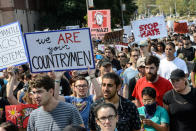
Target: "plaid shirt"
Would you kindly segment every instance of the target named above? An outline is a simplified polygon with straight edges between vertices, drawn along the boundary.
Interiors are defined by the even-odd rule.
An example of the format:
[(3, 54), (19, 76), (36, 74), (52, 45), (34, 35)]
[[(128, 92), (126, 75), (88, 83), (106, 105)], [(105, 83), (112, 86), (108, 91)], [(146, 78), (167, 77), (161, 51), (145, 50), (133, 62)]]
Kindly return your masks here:
[[(131, 101), (120, 96), (118, 111), (118, 118), (119, 118), (117, 123), (117, 127), (118, 131), (131, 131), (134, 130), (132, 129), (139, 130), (141, 126), (141, 124), (138, 111), (136, 106)], [(100, 131), (100, 129), (98, 125), (96, 124), (94, 112), (95, 107), (99, 104), (105, 102), (103, 97), (91, 105), (91, 107), (89, 119), (89, 127), (91, 130), (95, 130)]]

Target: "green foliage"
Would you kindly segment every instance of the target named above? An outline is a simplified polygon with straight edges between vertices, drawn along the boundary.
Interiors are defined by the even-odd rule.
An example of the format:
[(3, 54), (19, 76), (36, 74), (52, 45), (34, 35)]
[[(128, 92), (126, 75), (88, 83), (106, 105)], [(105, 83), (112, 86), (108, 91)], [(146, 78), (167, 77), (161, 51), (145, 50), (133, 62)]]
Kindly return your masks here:
[(82, 0), (45, 0), (46, 5), (44, 9), (42, 10), (46, 13), (42, 13), (40, 20), (39, 19), (40, 25), (40, 29), (44, 28), (57, 29), (61, 29), (59, 28), (63, 26), (76, 25), (81, 25), (86, 23), (86, 21), (84, 18), (84, 17), (87, 13), (86, 8), (86, 1)]
[[(110, 9), (111, 11), (111, 24), (114, 29), (117, 25), (117, 24), (121, 24), (122, 26), (122, 16), (121, 11), (120, 0), (94, 0), (95, 9)], [(133, 1), (134, 0), (122, 0), (122, 3), (125, 3), (126, 7), (126, 11), (123, 11), (124, 23), (124, 25), (126, 25), (130, 24), (130, 20), (133, 16), (134, 12), (136, 11), (137, 7)]]
[[(42, 13), (40, 20), (40, 29), (47, 28), (54, 29), (58, 29), (63, 26), (75, 25), (86, 26), (87, 24), (87, 17), (85, 17), (87, 14), (86, 4), (86, 0), (44, 0), (45, 2), (45, 8), (41, 10), (46, 13)], [(121, 12), (120, 0), (94, 0), (95, 9), (111, 9), (111, 23), (113, 28), (115, 28), (116, 24), (121, 24), (122, 21)], [(124, 17), (125, 25), (130, 23), (130, 19), (137, 8), (137, 7), (133, 2), (132, 0), (123, 0), (126, 5), (126, 11), (122, 12), (124, 13)]]
[[(158, 13), (163, 12), (163, 13), (168, 15), (169, 14), (174, 14), (175, 16), (175, 11), (179, 14), (181, 15), (196, 14), (196, 0), (135, 0), (138, 6), (138, 11), (140, 14), (144, 14), (148, 11), (146, 10), (150, 10), (150, 13), (154, 15), (156, 15)], [(154, 7), (150, 7), (147, 5), (155, 5)], [(175, 9), (176, 7), (176, 11)]]

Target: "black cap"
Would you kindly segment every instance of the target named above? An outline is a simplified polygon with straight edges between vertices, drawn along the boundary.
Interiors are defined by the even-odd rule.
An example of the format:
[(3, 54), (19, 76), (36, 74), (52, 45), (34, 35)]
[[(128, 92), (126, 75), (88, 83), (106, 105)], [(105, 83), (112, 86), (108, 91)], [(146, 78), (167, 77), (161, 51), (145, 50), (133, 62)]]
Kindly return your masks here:
[(172, 71), (170, 77), (170, 79), (174, 80), (178, 80), (178, 79), (186, 77), (185, 76), (185, 74), (183, 70), (179, 69), (176, 69)]

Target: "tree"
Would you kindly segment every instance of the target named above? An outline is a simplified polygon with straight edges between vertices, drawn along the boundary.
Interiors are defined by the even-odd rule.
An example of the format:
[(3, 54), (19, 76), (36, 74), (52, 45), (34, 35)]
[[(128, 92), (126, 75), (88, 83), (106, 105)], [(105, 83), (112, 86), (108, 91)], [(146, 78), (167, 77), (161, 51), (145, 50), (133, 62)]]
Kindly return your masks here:
[(87, 12), (86, 11), (86, 1), (82, 0), (45, 0), (46, 5), (45, 6), (43, 10), (42, 8), (42, 12), (40, 20), (39, 19), (40, 25), (40, 29), (46, 28), (55, 29), (59, 29), (63, 26), (74, 25), (79, 25), (81, 26), (86, 22), (84, 18)]
[[(117, 24), (121, 24), (122, 26), (122, 18), (121, 11), (120, 0), (97, 0), (95, 1), (94, 2), (95, 8), (93, 9), (110, 9), (111, 11), (111, 24), (113, 28), (116, 28)], [(122, 3), (125, 3), (126, 7), (126, 11), (123, 12), (124, 20), (125, 23), (123, 24), (127, 25), (130, 24), (130, 18), (133, 17), (134, 13), (137, 9), (137, 7), (133, 0), (124, 0), (124, 1), (122, 0)]]

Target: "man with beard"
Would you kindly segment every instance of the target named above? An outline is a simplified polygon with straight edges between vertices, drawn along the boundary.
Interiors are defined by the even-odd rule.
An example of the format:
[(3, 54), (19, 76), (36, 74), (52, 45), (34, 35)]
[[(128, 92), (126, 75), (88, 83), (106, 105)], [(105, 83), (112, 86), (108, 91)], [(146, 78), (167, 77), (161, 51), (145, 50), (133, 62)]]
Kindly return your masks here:
[(163, 105), (163, 96), (167, 91), (172, 89), (172, 86), (170, 82), (164, 78), (158, 75), (157, 74), (157, 73), (159, 66), (160, 61), (158, 57), (154, 56), (148, 56), (145, 60), (145, 77), (143, 77), (137, 81), (136, 85), (133, 92), (132, 96), (135, 97), (134, 103), (135, 103), (137, 107), (143, 106), (142, 97), (142, 90), (146, 87), (151, 87), (155, 89), (157, 94), (157, 101), (158, 105), (164, 106)]
[[(141, 125), (139, 116), (137, 108), (132, 102), (118, 95), (118, 91), (121, 87), (121, 80), (119, 76), (117, 74), (113, 73), (106, 73), (102, 78), (102, 82), (101, 89), (102, 87), (103, 98), (102, 98), (98, 100), (94, 103), (91, 106), (90, 114), (89, 119), (89, 127), (91, 130), (92, 131), (100, 131), (100, 129), (98, 125), (96, 124), (95, 119), (95, 109), (99, 104), (104, 103), (112, 103), (117, 109), (118, 119), (117, 126), (117, 130), (120, 131), (139, 131)], [(110, 119), (107, 120), (110, 121)]]

